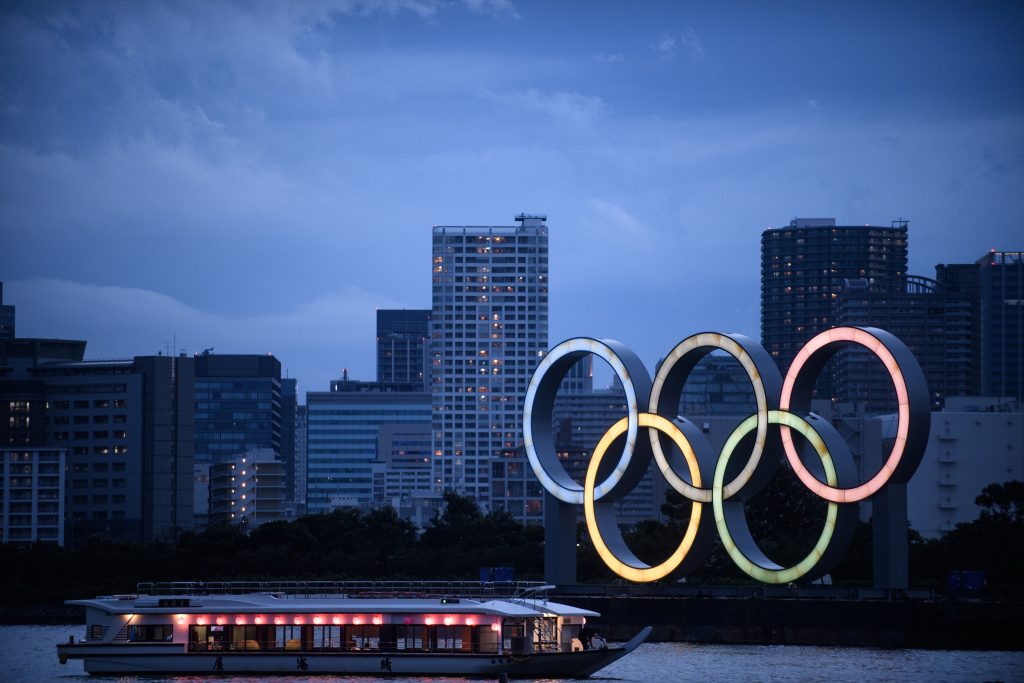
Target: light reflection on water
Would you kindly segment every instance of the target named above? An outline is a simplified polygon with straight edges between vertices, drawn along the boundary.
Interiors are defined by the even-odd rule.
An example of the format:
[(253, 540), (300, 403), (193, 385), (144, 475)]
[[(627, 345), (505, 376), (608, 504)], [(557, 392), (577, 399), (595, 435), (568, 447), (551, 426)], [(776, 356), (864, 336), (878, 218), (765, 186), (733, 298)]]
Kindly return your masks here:
[[(832, 647), (709, 645), (678, 643), (647, 643), (627, 657), (603, 670), (589, 680), (613, 683), (695, 681), (761, 681), (768, 682), (829, 681), (833, 683), (868, 681), (898, 682), (915, 681), (931, 683), (997, 681), (1009, 682), (1024, 681), (1024, 652), (939, 651), (933, 650), (888, 650)], [(394, 683), (403, 681), (466, 682), (474, 679), (422, 678), (412, 679), (392, 678), (317, 676), (252, 677), (152, 676), (92, 677), (84, 673), (81, 662), (73, 661), (63, 666), (57, 661), (55, 643), (67, 640), (69, 633), (81, 638), (83, 626), (0, 626), (0, 680), (4, 683), (43, 683), (47, 681), (113, 683), (256, 683), (264, 681), (287, 683), (368, 683), (385, 680)]]

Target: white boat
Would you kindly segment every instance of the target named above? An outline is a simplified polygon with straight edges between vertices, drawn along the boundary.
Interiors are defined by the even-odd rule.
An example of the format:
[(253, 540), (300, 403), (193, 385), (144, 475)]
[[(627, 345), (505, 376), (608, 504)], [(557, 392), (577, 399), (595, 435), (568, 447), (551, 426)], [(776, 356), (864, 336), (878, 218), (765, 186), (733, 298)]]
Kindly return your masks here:
[(80, 659), (89, 674), (230, 674), (299, 674), (432, 675), (504, 678), (577, 678), (589, 676), (634, 650), (651, 633), (648, 626), (624, 646), (603, 646), (598, 638), (589, 639), (585, 623), (598, 613), (548, 600), (549, 586), (538, 583), (420, 582), (178, 582), (139, 585), (136, 593), (67, 601), (86, 608), (86, 636), (57, 645), (60, 660)]

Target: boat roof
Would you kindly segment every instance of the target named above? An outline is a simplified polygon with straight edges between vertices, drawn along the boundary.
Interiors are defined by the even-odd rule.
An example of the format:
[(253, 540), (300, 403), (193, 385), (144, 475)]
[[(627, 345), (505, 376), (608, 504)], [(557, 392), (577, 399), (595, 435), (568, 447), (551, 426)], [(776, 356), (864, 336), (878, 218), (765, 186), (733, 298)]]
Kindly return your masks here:
[(547, 600), (547, 590), (554, 587), (540, 582), (204, 582), (176, 582), (165, 584), (139, 584), (137, 593), (101, 596), (91, 599), (71, 600), (66, 603), (95, 609), (111, 614), (181, 614), (215, 612), (228, 614), (235, 613), (269, 612), (311, 614), (337, 612), (357, 612), (386, 614), (401, 613), (489, 614), (507, 617), (531, 617), (547, 615), (599, 617), (596, 612)]

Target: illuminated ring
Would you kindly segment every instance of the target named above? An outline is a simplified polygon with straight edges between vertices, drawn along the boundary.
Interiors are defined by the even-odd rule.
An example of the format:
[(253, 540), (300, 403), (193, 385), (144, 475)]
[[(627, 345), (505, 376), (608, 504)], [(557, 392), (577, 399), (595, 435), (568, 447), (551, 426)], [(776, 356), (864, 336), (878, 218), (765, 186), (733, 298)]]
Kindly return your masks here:
[(883, 487), (890, 480), (901, 483), (908, 481), (918, 466), (924, 454), (930, 427), (930, 402), (924, 376), (916, 359), (903, 342), (887, 332), (875, 328), (837, 327), (818, 334), (800, 349), (786, 375), (780, 401), (780, 410), (804, 414), (808, 411), (815, 381), (826, 361), (839, 350), (839, 342), (851, 342), (862, 346), (876, 355), (888, 371), (895, 387), (898, 401), (898, 420), (896, 437), (891, 451), (879, 471), (870, 480), (851, 488), (837, 488), (834, 483), (824, 484), (808, 471), (798, 455), (788, 426), (781, 426), (782, 441), (789, 463), (803, 484), (821, 498), (838, 503), (851, 503), (866, 499)]
[[(715, 470), (712, 489), (714, 516), (719, 535), (727, 552), (736, 565), (746, 574), (759, 581), (771, 584), (789, 583), (807, 574), (817, 565), (828, 550), (835, 531), (839, 514), (839, 504), (829, 501), (825, 523), (821, 535), (810, 553), (794, 566), (783, 568), (767, 559), (757, 546), (746, 526), (742, 502), (724, 503), (723, 481), (730, 456), (738, 443), (756, 424), (757, 416), (749, 416), (733, 431), (723, 448)], [(803, 435), (812, 446), (821, 460), (827, 481), (834, 486), (838, 484), (836, 468), (825, 442), (815, 429), (804, 419), (794, 414), (782, 411), (770, 411), (768, 416), (769, 422), (794, 428)], [(732, 521), (742, 527), (742, 534), (739, 545), (728, 527), (726, 504), (730, 506)], [(852, 461), (847, 455), (852, 469)]]
[[(626, 546), (615, 518), (614, 502), (608, 501), (595, 501), (595, 482), (602, 458), (610, 445), (628, 429), (627, 417), (614, 424), (604, 435), (593, 452), (586, 474), (584, 488), (584, 507), (587, 526), (596, 551), (608, 567), (618, 575), (628, 580), (643, 582), (655, 581), (671, 573), (683, 562), (695, 541), (701, 519), (701, 502), (693, 502), (688, 526), (681, 542), (669, 558), (653, 568), (637, 558)], [(691, 478), (698, 487), (702, 484), (697, 460), (684, 435), (673, 423), (658, 414), (641, 413), (638, 420), (640, 427), (647, 427), (666, 434), (673, 439), (685, 456)]]
[[(754, 445), (746, 465), (724, 489), (724, 496), (727, 500), (748, 484), (757, 473), (758, 482), (766, 481), (774, 472), (777, 463), (768, 459), (762, 460), (768, 429), (768, 411), (778, 408), (778, 398), (782, 382), (775, 362), (760, 345), (743, 335), (706, 332), (692, 335), (676, 345), (661, 364), (652, 386), (649, 412), (661, 415), (670, 414), (674, 416), (678, 409), (680, 397), (687, 378), (700, 359), (715, 349), (725, 351), (739, 361), (748, 376), (754, 391), (757, 409), (757, 432)], [(692, 485), (683, 479), (671, 466), (662, 448), (661, 441), (656, 430), (649, 430), (653, 455), (668, 483), (683, 496), (695, 502), (711, 503), (711, 490)]]
[(523, 418), (523, 433), (525, 450), (531, 466), (544, 488), (558, 499), (571, 504), (584, 504), (584, 489), (569, 476), (556, 454), (551, 426), (556, 393), (568, 370), (580, 359), (589, 354), (605, 360), (620, 380), (626, 394), (628, 429), (623, 452), (615, 468), (602, 483), (594, 487), (594, 498), (599, 499), (611, 493), (619, 497), (635, 486), (643, 476), (650, 462), (650, 452), (645, 443), (637, 444), (639, 406), (648, 404), (651, 382), (645, 366), (632, 351), (618, 342), (606, 339), (574, 338), (565, 341), (550, 350), (537, 367), (527, 390)]

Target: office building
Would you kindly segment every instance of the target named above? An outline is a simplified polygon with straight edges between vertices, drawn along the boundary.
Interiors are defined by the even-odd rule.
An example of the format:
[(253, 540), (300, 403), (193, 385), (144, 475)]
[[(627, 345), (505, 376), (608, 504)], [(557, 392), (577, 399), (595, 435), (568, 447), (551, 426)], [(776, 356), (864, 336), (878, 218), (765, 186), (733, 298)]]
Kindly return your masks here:
[[(910, 275), (869, 283), (866, 278), (847, 280), (840, 296), (836, 317), (836, 325), (871, 326), (888, 331), (904, 342), (920, 363), (928, 385), (933, 409), (941, 410), (947, 396), (969, 396), (976, 384), (973, 378), (972, 360), (978, 356), (974, 347), (972, 301), (967, 295), (949, 289), (937, 280)], [(837, 394), (839, 400), (871, 413), (893, 412), (896, 407), (895, 389), (888, 372), (877, 358), (868, 351), (853, 347), (841, 351), (838, 360), (838, 381)]]
[(215, 354), (209, 349), (195, 356), (194, 403), (195, 407), (194, 438), (195, 459), (193, 501), (196, 528), (203, 528), (208, 524), (211, 466), (221, 462), (233, 461), (250, 451), (257, 449), (270, 449), (280, 458), (284, 452), (283, 437), (281, 364), (272, 354)]
[(94, 535), (130, 541), (170, 540), (192, 525), (192, 359), (152, 356), (116, 361), (83, 361), (85, 342), (62, 340), (16, 339), (0, 342), (0, 406), (5, 417), (0, 433), (7, 448), (22, 451), (39, 448), (59, 448), (66, 452), (65, 542), (74, 547)]
[(971, 338), (973, 353), (968, 363), (971, 375), (971, 388), (966, 395), (1011, 398), (1024, 407), (1024, 293), (1024, 253), (1017, 251), (1004, 251), (992, 250), (973, 263), (943, 264), (936, 265), (936, 279), (950, 291), (965, 297), (970, 301), (972, 319)]
[(981, 350), (981, 382), (982, 394), (987, 396), (1012, 397), (1024, 404), (1024, 251), (992, 251), (979, 259)]
[(508, 508), (500, 499), (493, 500), (491, 485), (492, 464), (521, 450), (521, 417), (525, 394), (534, 369), (548, 346), (548, 230), (545, 216), (520, 214), (515, 226), (434, 226), (433, 231), (432, 315), (430, 344), (434, 482), (437, 493), (450, 490), (472, 497), (487, 510), (494, 504)]
[(197, 463), (215, 463), (231, 459), (253, 449), (270, 449), (279, 456), (282, 452), (282, 425), (281, 364), (273, 355), (243, 354), (215, 354), (206, 351), (195, 357), (195, 459)]
[(379, 449), (381, 429), (387, 425), (416, 425), (425, 426), (430, 424), (430, 398), (419, 382), (393, 383), (367, 382), (352, 380), (346, 377), (332, 382), (329, 392), (306, 392), (307, 443), (306, 448), (306, 509), (308, 513), (322, 513), (338, 507), (371, 508), (374, 504), (374, 473), (382, 459)]
[(5, 305), (3, 301), (3, 283), (0, 281), (0, 339), (14, 339), (16, 335), (16, 324), (15, 307), (12, 305)]
[(65, 450), (49, 448), (7, 449), (0, 448), (0, 542), (26, 544), (41, 542), (64, 546), (64, 530)]
[(439, 506), (440, 500), (433, 492), (431, 446), (431, 426), (429, 420), (413, 423), (386, 423), (379, 426), (377, 441), (377, 458), (374, 462), (374, 486), (373, 507), (391, 506), (401, 515), (419, 525), (425, 524)]
[(419, 309), (378, 309), (376, 313), (377, 382), (419, 382), (427, 384), (427, 354), (431, 311)]
[[(907, 221), (893, 221), (891, 227), (867, 226), (837, 226), (834, 219), (796, 218), (787, 227), (767, 230), (762, 233), (761, 288), (761, 321), (762, 343), (784, 373), (803, 344), (817, 333), (836, 325), (836, 313), (845, 280), (861, 278), (870, 283), (905, 275), (907, 267)], [(832, 363), (832, 369), (822, 373), (817, 386), (817, 396), (836, 400), (834, 367)]]

